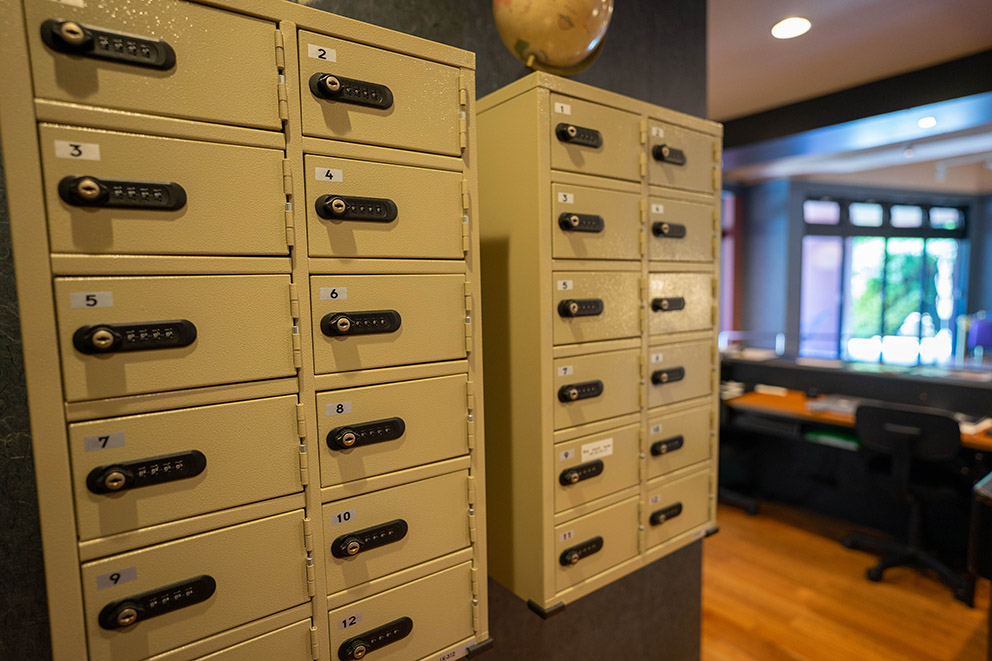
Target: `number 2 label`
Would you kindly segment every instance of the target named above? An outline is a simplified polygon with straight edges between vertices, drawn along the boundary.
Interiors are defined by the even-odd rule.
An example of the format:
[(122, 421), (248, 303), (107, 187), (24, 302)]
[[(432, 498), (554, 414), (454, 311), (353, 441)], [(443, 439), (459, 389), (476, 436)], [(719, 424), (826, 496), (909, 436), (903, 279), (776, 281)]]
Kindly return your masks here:
[(308, 44), (308, 56), (311, 58), (331, 62), (336, 62), (336, 49), (321, 47), (314, 44)]

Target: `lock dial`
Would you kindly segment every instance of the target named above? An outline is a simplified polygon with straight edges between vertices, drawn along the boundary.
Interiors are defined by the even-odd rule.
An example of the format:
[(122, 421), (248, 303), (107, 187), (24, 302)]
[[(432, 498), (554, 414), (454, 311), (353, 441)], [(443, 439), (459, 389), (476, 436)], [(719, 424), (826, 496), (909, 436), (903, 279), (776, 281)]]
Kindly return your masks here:
[(582, 559), (598, 552), (603, 548), (604, 541), (601, 536), (597, 536), (586, 541), (566, 549), (559, 555), (559, 561), (562, 566), (570, 566), (578, 563)]
[(668, 453), (682, 448), (684, 444), (684, 437), (680, 435), (668, 439), (660, 440), (652, 444), (650, 451), (653, 456), (661, 456)]
[(58, 187), (60, 198), (69, 205), (84, 207), (142, 209), (172, 211), (183, 208), (187, 201), (186, 192), (180, 185), (172, 182), (150, 182), (100, 179), (95, 176), (67, 176), (60, 181)]
[(680, 515), (683, 511), (683, 507), (682, 503), (677, 503), (658, 510), (652, 513), (649, 519), (650, 525), (657, 526)]
[(317, 214), (322, 218), (330, 220), (345, 220), (379, 222), (390, 222), (396, 219), (398, 211), (395, 203), (391, 200), (384, 198), (373, 198), (336, 195), (321, 195), (316, 199), (315, 206)]
[(48, 19), (41, 25), (41, 36), (45, 44), (51, 49), (61, 53), (99, 59), (110, 60), (118, 63), (160, 70), (172, 69), (176, 63), (176, 55), (174, 50), (166, 41), (106, 30), (70, 21)]
[(652, 373), (651, 380), (654, 385), (662, 385), (674, 382), (681, 381), (685, 376), (685, 369), (682, 367), (676, 367), (665, 370), (658, 370)]
[(401, 617), (386, 624), (344, 641), (338, 648), (338, 658), (342, 661), (356, 661), (363, 658), (368, 654), (385, 646), (403, 639), (411, 633), (413, 628), (413, 620), (408, 617)]
[(325, 99), (346, 103), (382, 109), (389, 109), (393, 104), (393, 95), (390, 89), (384, 85), (338, 76), (334, 74), (317, 72), (309, 78), (309, 87), (314, 96)]
[(559, 302), (558, 307), (558, 312), (561, 317), (568, 317), (597, 316), (603, 313), (604, 309), (604, 302), (600, 299), (566, 299)]
[(686, 237), (686, 226), (682, 224), (663, 222), (659, 221), (652, 224), (652, 232), (655, 237), (660, 238), (677, 239)]
[(582, 232), (599, 233), (603, 231), (605, 226), (605, 222), (601, 216), (590, 214), (566, 213), (559, 214), (558, 223), (560, 228), (565, 231), (574, 232)]
[(88, 488), (92, 493), (101, 494), (117, 493), (122, 491), (195, 477), (203, 472), (206, 466), (206, 457), (202, 452), (195, 450), (96, 467), (88, 474), (86, 482)]
[(601, 133), (597, 130), (578, 126), (566, 123), (559, 123), (555, 129), (555, 133), (558, 140), (566, 143), (597, 148), (601, 147), (603, 143)]
[(394, 310), (383, 310), (381, 311), (344, 312), (326, 314), (321, 320), (320, 325), (323, 334), (330, 337), (338, 337), (369, 334), (391, 333), (397, 331), (401, 326), (402, 320), (400, 314)]
[(99, 612), (98, 621), (102, 628), (112, 630), (130, 626), (138, 622), (202, 602), (210, 598), (216, 590), (216, 581), (210, 575), (201, 575), (191, 579), (175, 583), (109, 603)]
[(596, 460), (585, 463), (563, 470), (559, 476), (559, 481), (562, 486), (570, 486), (579, 482), (602, 474), (604, 469), (604, 462), (601, 460)]
[(652, 311), (659, 312), (665, 312), (683, 310), (685, 307), (685, 301), (684, 297), (668, 297), (666, 298), (656, 298), (652, 299), (651, 306)]
[(328, 433), (326, 438), (329, 448), (333, 450), (346, 450), (354, 447), (374, 444), (399, 439), (405, 432), (405, 422), (401, 418), (394, 417), (380, 420), (337, 427), (333, 429)]
[(602, 380), (594, 380), (580, 383), (565, 385), (559, 388), (558, 393), (558, 397), (561, 402), (569, 402), (596, 397), (602, 394), (604, 387)]
[(103, 324), (84, 326), (76, 330), (73, 336), (73, 345), (80, 352), (86, 354), (101, 354), (173, 348), (188, 346), (194, 342), (197, 336), (196, 328), (189, 320), (172, 320), (166, 321), (131, 323)]
[(332, 556), (339, 558), (349, 558), (363, 552), (402, 540), (408, 532), (408, 524), (403, 519), (397, 519), (386, 523), (345, 534), (340, 536), (333, 541), (331, 546)]
[(661, 145), (655, 145), (652, 149), (652, 157), (657, 161), (679, 166), (685, 165), (687, 161), (684, 151), (668, 145), (663, 144)]

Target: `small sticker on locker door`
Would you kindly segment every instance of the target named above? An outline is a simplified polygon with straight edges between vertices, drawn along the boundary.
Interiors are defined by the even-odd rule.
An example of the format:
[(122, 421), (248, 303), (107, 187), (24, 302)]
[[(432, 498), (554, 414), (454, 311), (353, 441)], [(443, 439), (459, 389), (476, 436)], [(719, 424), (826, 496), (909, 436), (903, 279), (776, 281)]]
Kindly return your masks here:
[(109, 291), (101, 292), (70, 292), (70, 306), (73, 308), (84, 308), (113, 307), (113, 293)]
[(345, 402), (330, 403), (325, 406), (325, 414), (328, 416), (350, 413), (352, 412), (352, 401), (347, 401)]
[(355, 520), (356, 516), (356, 511), (352, 509), (333, 514), (331, 517), (331, 526), (350, 522)]
[(54, 143), (56, 157), (77, 160), (87, 160), (100, 161), (100, 145), (95, 143), (88, 143), (56, 140)]
[(339, 169), (334, 169), (318, 167), (315, 170), (315, 179), (319, 181), (330, 182), (343, 182), (343, 171)]
[(346, 287), (320, 287), (320, 300), (346, 300), (348, 291)]
[(135, 565), (127, 568), (118, 570), (97, 576), (96, 581), (98, 590), (114, 587), (137, 579), (137, 569)]
[(85, 0), (52, 0), (59, 4), (81, 8), (85, 8)]
[(569, 530), (561, 533), (559, 538), (561, 542), (566, 542), (571, 540), (574, 536), (574, 530)]
[(574, 204), (574, 193), (560, 192), (557, 195), (557, 201), (562, 204)]
[(336, 50), (334, 49), (322, 47), (314, 44), (308, 44), (308, 56), (311, 58), (331, 62), (336, 62)]
[(84, 451), (88, 452), (105, 449), (125, 447), (125, 436), (124, 432), (115, 432), (110, 434), (89, 436), (85, 437), (83, 443), (84, 447)]
[(443, 653), (437, 657), (437, 661), (453, 661), (465, 657), (468, 653), (470, 646), (471, 645), (465, 644), (454, 649)]
[(612, 455), (613, 451), (613, 443), (614, 439), (612, 437), (581, 446), (581, 459), (583, 462)]
[(651, 355), (650, 360), (651, 363), (658, 363), (663, 362), (663, 353), (659, 352)]
[(661, 495), (659, 494), (655, 494), (650, 497), (649, 501), (649, 505), (656, 505), (660, 503), (661, 501)]
[(569, 365), (564, 365), (566, 366), (561, 366), (557, 368), (557, 375), (562, 377), (571, 375), (575, 372), (573, 366)]
[(570, 104), (559, 102), (554, 102), (554, 112), (558, 114), (571, 115), (571, 108)]
[(663, 138), (665, 134), (664, 133), (664, 129), (660, 127), (654, 126), (651, 129), (651, 133), (652, 137), (656, 137)]
[(574, 458), (576, 454), (575, 448), (562, 451), (559, 456), (559, 461), (562, 462), (570, 460)]
[(662, 215), (664, 214), (664, 205), (660, 203), (651, 203), (651, 214)]
[(570, 291), (574, 289), (573, 280), (558, 280), (557, 283), (557, 289), (560, 291)]
[(651, 427), (650, 432), (651, 435), (657, 435), (662, 433), (663, 429), (663, 425), (661, 424), (656, 424)]
[(338, 629), (341, 630), (349, 628), (358, 624), (362, 621), (362, 614), (360, 613), (353, 613), (343, 617), (338, 620)]

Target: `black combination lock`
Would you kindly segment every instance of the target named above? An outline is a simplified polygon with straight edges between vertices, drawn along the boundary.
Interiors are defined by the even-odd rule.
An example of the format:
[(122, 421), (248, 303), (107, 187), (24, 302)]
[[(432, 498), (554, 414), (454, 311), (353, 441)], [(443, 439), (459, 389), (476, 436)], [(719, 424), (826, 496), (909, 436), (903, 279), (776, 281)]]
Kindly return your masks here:
[(649, 520), (650, 525), (657, 526), (662, 524), (681, 515), (683, 508), (682, 503), (676, 503), (656, 511), (651, 514)]
[(603, 473), (605, 463), (601, 460), (594, 460), (562, 471), (559, 477), (559, 481), (562, 486), (569, 486)]
[(342, 220), (380, 222), (390, 222), (396, 219), (398, 211), (395, 203), (391, 200), (383, 198), (371, 198), (335, 195), (322, 195), (316, 199), (315, 207), (317, 214), (322, 218), (330, 220)]
[(602, 138), (601, 134), (598, 130), (587, 128), (565, 123), (559, 123), (555, 129), (555, 133), (558, 140), (566, 143), (597, 148), (602, 147)]
[(386, 523), (339, 536), (332, 544), (331, 549), (333, 556), (339, 558), (350, 558), (362, 552), (399, 541), (405, 537), (408, 531), (408, 525), (403, 519), (397, 519)]
[(558, 397), (561, 402), (569, 402), (596, 397), (602, 394), (604, 389), (603, 382), (598, 380), (566, 385), (558, 389)]
[(206, 456), (197, 449), (183, 452), (96, 467), (88, 474), (86, 482), (89, 490), (97, 494), (107, 494), (195, 477), (203, 472), (206, 466)]
[(565, 231), (598, 233), (603, 231), (605, 226), (604, 220), (601, 216), (592, 214), (562, 213), (558, 219), (558, 223), (561, 229)]
[(653, 298), (651, 304), (651, 309), (656, 312), (663, 312), (683, 310), (685, 307), (685, 301), (684, 297), (669, 297), (665, 298)]
[(196, 327), (188, 319), (151, 322), (89, 325), (81, 327), (73, 334), (73, 345), (80, 352), (86, 354), (102, 354), (184, 347), (193, 343), (197, 336)]
[(358, 446), (374, 444), (399, 439), (405, 432), (405, 422), (400, 418), (394, 417), (386, 419), (338, 427), (331, 430), (326, 437), (329, 448), (333, 450), (346, 450)]
[(403, 639), (412, 632), (413, 622), (410, 617), (403, 617), (351, 638), (342, 643), (338, 650), (338, 658), (342, 661), (356, 661), (363, 658), (368, 654), (380, 648)]
[(346, 103), (382, 109), (389, 109), (393, 104), (393, 95), (390, 89), (384, 85), (342, 77), (326, 73), (314, 73), (309, 80), (309, 86), (312, 93), (320, 98)]
[(671, 369), (654, 371), (651, 376), (651, 380), (654, 385), (662, 385), (675, 382), (680, 381), (685, 377), (685, 369), (682, 367), (676, 367)]
[(66, 176), (59, 182), (58, 189), (61, 199), (69, 205), (84, 207), (141, 209), (171, 211), (181, 209), (187, 202), (186, 192), (180, 185), (172, 182), (146, 182), (115, 180), (104, 180), (91, 176)]
[(57, 52), (112, 61), (125, 64), (167, 71), (176, 65), (176, 55), (174, 50), (166, 41), (105, 30), (85, 25), (72, 21), (49, 19), (41, 25), (41, 37), (46, 45)]
[(602, 299), (566, 299), (559, 302), (558, 307), (558, 312), (561, 317), (568, 317), (597, 316), (603, 313), (604, 309), (604, 305)]
[(686, 237), (686, 227), (682, 224), (663, 222), (658, 221), (652, 224), (652, 232), (655, 237), (662, 238), (677, 239)]
[(667, 145), (657, 145), (652, 148), (652, 155), (655, 160), (660, 162), (669, 163), (673, 165), (681, 166), (686, 164), (686, 156), (684, 151)]
[(598, 552), (603, 548), (603, 538), (598, 536), (566, 549), (560, 554), (559, 561), (562, 566), (569, 566), (577, 564), (581, 559)]
[(682, 435), (680, 435), (668, 439), (660, 440), (652, 444), (650, 450), (652, 456), (661, 456), (671, 452), (682, 448), (684, 444), (684, 439)]
[(320, 326), (324, 335), (331, 337), (337, 337), (394, 332), (400, 329), (402, 321), (400, 314), (394, 310), (328, 313), (321, 319)]
[(128, 627), (140, 621), (161, 615), (205, 601), (212, 596), (216, 588), (216, 581), (210, 575), (201, 575), (194, 578), (152, 590), (107, 604), (99, 613), (98, 622), (103, 629), (113, 630)]

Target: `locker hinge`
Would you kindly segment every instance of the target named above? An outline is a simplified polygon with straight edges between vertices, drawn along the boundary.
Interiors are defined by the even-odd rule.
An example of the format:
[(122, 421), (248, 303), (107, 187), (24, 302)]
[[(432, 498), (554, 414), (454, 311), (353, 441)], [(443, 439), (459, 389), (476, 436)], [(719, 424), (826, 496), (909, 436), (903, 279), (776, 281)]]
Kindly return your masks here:
[(646, 253), (646, 245), (647, 241), (645, 229), (642, 227), (639, 233), (639, 253), (641, 257), (644, 257)]
[(470, 206), (469, 189), (469, 183), (467, 179), (463, 179), (461, 183), (462, 207), (463, 211), (468, 211)]
[(713, 191), (719, 192), (721, 188), (722, 182), (722, 169), (718, 166), (714, 166), (713, 171)]
[(290, 202), (286, 202), (286, 208), (284, 212), (286, 233), (286, 243), (287, 247), (291, 247), (295, 245), (295, 230), (292, 203)]
[(459, 70), (459, 105), (466, 108), (469, 104), (469, 96), (465, 78), (464, 70)]
[(294, 367), (298, 369), (302, 368), (302, 353), (299, 326), (295, 325), (292, 328), (292, 347)]
[[(646, 531), (643, 524), (639, 523), (638, 525), (638, 544), (639, 552), (643, 553), (646, 548)], [(638, 501), (638, 513), (637, 518), (638, 522), (643, 521), (644, 509), (643, 501)]]
[(476, 424), (475, 421), (474, 414), (470, 412), (467, 416), (468, 446), (470, 451), (474, 451), (476, 438), (475, 429)]
[(640, 456), (639, 467), (639, 478), (642, 483), (647, 479), (647, 469), (646, 456), (643, 452), (638, 456)]
[(299, 319), (300, 313), (299, 299), (295, 283), (290, 283), (289, 287), (289, 291), (291, 311), (291, 315), (293, 319)]
[(479, 602), (480, 588), (479, 583), (480, 579), (479, 575), (479, 571), (474, 558), (473, 558), (471, 570), (472, 592), (473, 626), (473, 630), (477, 633), (480, 629), (480, 615)]
[(278, 79), (277, 88), (278, 106), (279, 118), (283, 121), (289, 120), (288, 93), (285, 75), (280, 74)]
[(314, 597), (316, 593), (315, 570), (315, 563), (312, 554), (308, 552), (306, 560), (306, 569), (308, 588), (308, 593), (310, 597)]
[(313, 535), (311, 521), (309, 517), (305, 517), (303, 522), (304, 532), (304, 538), (305, 548), (308, 553), (313, 552)]
[(640, 123), (640, 144), (643, 145), (647, 144), (647, 133), (648, 135), (647, 118), (641, 118)]
[(293, 186), (291, 165), (289, 160), (285, 159), (282, 161), (283, 183), (284, 194), (286, 199), (284, 216), (285, 214), (286, 238), (287, 246), (291, 246), (295, 245), (295, 228), (293, 208)]
[(284, 194), (289, 198), (292, 196), (293, 192), (292, 169), (290, 160), (284, 158), (282, 162), (283, 184)]
[(459, 143), (460, 149), (464, 151), (467, 147), (468, 137), (468, 125), (466, 112), (463, 109), (460, 113), (459, 122)]
[(471, 245), (470, 228), (469, 217), (465, 215), (462, 220), (462, 251), (467, 254), (469, 252)]
[(477, 540), (477, 531), (475, 511), (475, 506), (474, 508), (476, 494), (475, 491), (475, 477), (470, 475), (467, 479), (468, 485), (468, 496), (469, 506), (468, 515), (470, 543), (475, 544)]
[(296, 405), (297, 409), (297, 426), (299, 438), (304, 439), (307, 437), (306, 428), (306, 423), (304, 413), (304, 403), (299, 403)]
[(647, 169), (647, 159), (646, 154), (642, 151), (640, 154), (640, 176), (643, 177), (646, 175)]
[(307, 447), (306, 442), (301, 442), (299, 446), (300, 474), (301, 485), (305, 487), (309, 484), (309, 465)]
[(474, 382), (470, 380), (466, 382), (466, 387), (467, 409), (472, 412), (475, 408), (475, 403)]
[(310, 627), (310, 634), (311, 656), (312, 659), (315, 660), (319, 659), (319, 652), (318, 631), (316, 627)]
[(275, 33), (275, 48), (276, 64), (279, 70), (281, 71), (285, 69), (285, 43), (282, 31), (277, 29)]

